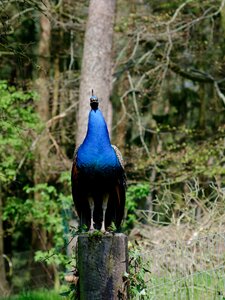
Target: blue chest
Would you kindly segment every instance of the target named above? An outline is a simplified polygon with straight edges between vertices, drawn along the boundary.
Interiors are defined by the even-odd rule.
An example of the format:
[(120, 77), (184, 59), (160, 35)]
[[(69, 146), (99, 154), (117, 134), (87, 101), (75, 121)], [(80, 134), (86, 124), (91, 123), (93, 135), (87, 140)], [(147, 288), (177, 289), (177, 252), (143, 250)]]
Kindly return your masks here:
[(115, 152), (111, 145), (110, 141), (107, 127), (104, 119), (100, 110), (92, 110), (89, 115), (88, 129), (87, 134), (84, 141), (81, 145), (78, 150), (77, 157), (77, 161), (76, 159), (78, 169), (84, 174), (89, 175), (92, 177), (96, 176), (111, 177), (115, 176), (121, 167)]

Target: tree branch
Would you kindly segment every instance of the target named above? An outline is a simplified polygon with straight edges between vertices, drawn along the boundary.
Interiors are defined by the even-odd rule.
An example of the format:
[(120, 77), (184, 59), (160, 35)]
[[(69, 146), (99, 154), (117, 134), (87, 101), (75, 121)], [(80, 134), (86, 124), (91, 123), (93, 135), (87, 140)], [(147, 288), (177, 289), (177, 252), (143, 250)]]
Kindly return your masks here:
[[(173, 72), (183, 77), (191, 80), (194, 81), (206, 83), (213, 83), (216, 81), (210, 75), (199, 72), (191, 73), (183, 69), (178, 65), (174, 63), (170, 60), (169, 67)], [(204, 75), (206, 76), (203, 76)]]
[(221, 91), (217, 82), (215, 80), (214, 85), (215, 89), (219, 98), (220, 98), (223, 102), (225, 106), (225, 97), (223, 93)]
[(80, 103), (76, 102), (69, 107), (63, 112), (60, 114), (55, 116), (47, 121), (46, 126), (47, 128), (51, 127), (53, 123), (67, 116), (69, 113), (71, 111)]
[(173, 63), (170, 60), (169, 67), (170, 69), (177, 74), (185, 78), (195, 81), (203, 83), (209, 83), (213, 84), (215, 89), (218, 96), (223, 102), (224, 106), (225, 104), (225, 96), (221, 91), (218, 83), (222, 81), (221, 80), (217, 80), (213, 77), (210, 75), (196, 70), (195, 73), (190, 73), (187, 71), (180, 68), (177, 64)]
[(150, 155), (150, 152), (144, 140), (143, 131), (143, 127), (142, 127), (140, 114), (138, 108), (137, 101), (136, 97), (135, 88), (133, 84), (133, 82), (129, 72), (128, 73), (128, 78), (130, 86), (132, 91), (132, 95), (133, 101), (134, 106), (137, 117), (139, 131), (140, 137), (141, 142), (149, 158)]

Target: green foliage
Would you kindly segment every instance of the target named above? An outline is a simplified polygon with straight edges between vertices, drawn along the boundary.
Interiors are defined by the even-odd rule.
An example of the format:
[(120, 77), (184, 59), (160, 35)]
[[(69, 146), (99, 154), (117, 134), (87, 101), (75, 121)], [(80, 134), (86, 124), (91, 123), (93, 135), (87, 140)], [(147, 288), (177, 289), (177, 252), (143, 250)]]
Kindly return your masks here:
[(108, 231), (110, 232), (114, 232), (114, 234), (117, 230), (117, 228), (114, 222), (111, 222), (113, 223), (109, 226)]
[[(54, 263), (55, 265), (69, 268), (69, 265), (74, 264), (74, 260), (68, 257), (65, 250), (66, 245), (69, 241), (67, 236), (69, 229), (66, 223), (71, 218), (71, 214), (72, 208), (71, 209), (72, 202), (70, 192), (70, 183), (68, 173), (70, 172), (64, 172), (60, 177), (59, 182), (64, 185), (64, 189), (67, 190), (67, 193), (58, 192), (55, 187), (45, 184), (41, 184), (37, 185), (33, 188), (28, 188), (27, 191), (28, 193), (38, 191), (41, 198), (33, 204), (33, 217), (35, 220), (35, 225), (41, 225), (52, 238), (52, 248), (47, 251), (37, 251), (35, 255), (35, 261), (44, 261), (49, 265)], [(26, 200), (29, 201), (34, 201), (32, 200)]]
[(140, 300), (144, 299), (147, 294), (147, 285), (145, 275), (149, 272), (147, 268), (146, 261), (145, 262), (142, 256), (141, 249), (141, 248), (136, 246), (130, 245), (129, 256), (129, 273), (125, 275), (129, 283), (128, 288), (129, 286), (129, 294), (132, 300), (133, 299), (140, 299)]
[(1, 298), (1, 300), (61, 300), (62, 298), (57, 292), (48, 290), (42, 290), (38, 291), (25, 291), (20, 293), (19, 295), (7, 297), (8, 298)]
[(89, 232), (87, 233), (88, 235), (89, 240), (93, 241), (97, 240), (101, 240), (104, 235), (104, 233), (100, 230), (94, 230), (93, 232)]
[(78, 290), (78, 286), (74, 284), (71, 283), (69, 286), (69, 289), (67, 285), (62, 285), (60, 289), (60, 295), (62, 300), (79, 300)]
[(125, 221), (123, 225), (124, 230), (131, 230), (135, 224), (138, 218), (137, 211), (137, 210), (140, 206), (141, 200), (145, 199), (149, 194), (150, 190), (150, 188), (149, 183), (140, 183), (133, 185), (129, 186), (126, 193), (126, 216), (127, 214)]
[(153, 165), (156, 164), (160, 169), (163, 173), (167, 175), (166, 178), (167, 182), (171, 184), (184, 181), (188, 179), (200, 176), (204, 176), (213, 179), (214, 176), (220, 176), (224, 175), (224, 171), (223, 162), (224, 161), (222, 153), (223, 149), (223, 140), (220, 136), (217, 139), (215, 135), (214, 139), (209, 139), (203, 142), (199, 142), (196, 146), (193, 142), (179, 143), (174, 143), (167, 145), (165, 151), (164, 151), (157, 155), (152, 156), (148, 163)]
[[(38, 262), (45, 262), (49, 265), (50, 265), (54, 264), (58, 266), (62, 265), (63, 266), (69, 265), (71, 259), (69, 259), (64, 253), (63, 255), (62, 249), (59, 248), (57, 249), (53, 246), (54, 247), (47, 251), (36, 251), (35, 256), (35, 261)], [(58, 249), (58, 253), (57, 251)]]
[(39, 120), (34, 110), (34, 100), (36, 100), (36, 95), (32, 92), (25, 92), (17, 90), (13, 87), (9, 87), (5, 81), (0, 81), (0, 122), (1, 134), (2, 136), (0, 140), (0, 180), (3, 182), (9, 182), (15, 177), (19, 163), (23, 156), (28, 152), (37, 129)]
[[(37, 251), (35, 257), (35, 261), (44, 261), (48, 264), (64, 265), (69, 263), (68, 259), (66, 258), (64, 248), (68, 230), (65, 224), (66, 220), (70, 219), (71, 204), (72, 204), (70, 193), (67, 195), (57, 191), (56, 187), (50, 185), (46, 183), (39, 184), (34, 187), (23, 187), (28, 197), (25, 201), (15, 197), (9, 197), (6, 204), (3, 215), (3, 220), (10, 220), (11, 224), (11, 232), (12, 232), (23, 226), (33, 226), (38, 228), (39, 226), (44, 229), (49, 237), (51, 237), (53, 245), (51, 249), (47, 251)], [(65, 188), (70, 192), (70, 188), (68, 185), (68, 174), (63, 173), (59, 181), (64, 184)], [(38, 193), (39, 197), (38, 201), (34, 201), (34, 193)]]

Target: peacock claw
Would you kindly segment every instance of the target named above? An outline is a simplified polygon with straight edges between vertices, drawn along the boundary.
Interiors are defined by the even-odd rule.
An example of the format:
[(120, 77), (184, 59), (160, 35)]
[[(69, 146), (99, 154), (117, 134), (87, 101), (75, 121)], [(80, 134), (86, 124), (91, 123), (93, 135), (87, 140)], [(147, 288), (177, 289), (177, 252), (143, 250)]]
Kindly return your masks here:
[(106, 235), (109, 234), (109, 233), (110, 232), (105, 229), (101, 229), (101, 232)]
[(95, 228), (89, 228), (88, 232), (93, 233), (95, 230)]

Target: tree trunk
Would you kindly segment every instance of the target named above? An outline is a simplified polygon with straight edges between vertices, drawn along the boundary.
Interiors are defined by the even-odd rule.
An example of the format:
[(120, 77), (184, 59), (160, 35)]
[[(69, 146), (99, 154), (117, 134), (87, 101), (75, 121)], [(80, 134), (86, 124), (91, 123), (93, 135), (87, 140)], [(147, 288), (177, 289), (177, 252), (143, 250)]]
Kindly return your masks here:
[(82, 63), (81, 78), (79, 96), (78, 128), (76, 139), (76, 144), (79, 145), (83, 140), (86, 134), (88, 113), (90, 108), (90, 101), (91, 91), (93, 88), (95, 94), (100, 100), (100, 107), (108, 124), (109, 132), (111, 131), (112, 115), (112, 110), (111, 103), (109, 99), (111, 90), (112, 80), (112, 62), (111, 58), (112, 52), (113, 30), (115, 8), (116, 0), (90, 0), (88, 20), (86, 28), (84, 46), (83, 58)]
[(36, 81), (36, 85), (37, 91), (39, 95), (39, 100), (37, 106), (37, 111), (43, 121), (47, 121), (49, 117), (49, 93), (48, 84), (50, 65), (50, 52), (51, 30), (51, 24), (47, 16), (49, 15), (50, 4), (48, 0), (43, 0), (43, 12), (40, 16), (40, 31), (41, 31), (39, 40), (38, 51), (38, 63), (39, 71), (38, 78)]
[(221, 25), (224, 31), (225, 31), (225, 6), (223, 6), (221, 12)]
[(77, 261), (79, 277), (79, 299), (87, 300), (104, 300), (123, 299), (127, 299), (127, 293), (126, 286), (123, 279), (125, 272), (128, 272), (128, 255), (127, 236), (121, 234), (110, 234), (101, 236), (87, 235), (82, 235), (78, 236), (78, 246)]
[[(40, 16), (40, 34), (38, 50), (38, 60), (39, 72), (38, 77), (36, 81), (36, 90), (39, 96), (39, 99), (37, 103), (37, 112), (41, 120), (45, 123), (49, 118), (49, 86), (48, 88), (50, 65), (50, 47), (51, 29), (51, 25), (49, 20), (46, 16), (50, 5), (48, 0), (44, 0), (43, 3), (43, 8), (44, 12)], [(47, 181), (48, 163), (48, 150), (49, 146), (48, 141), (48, 136), (44, 133), (40, 138), (39, 142), (36, 148), (36, 153), (35, 170), (34, 179), (35, 185)], [(40, 197), (37, 192), (35, 196), (35, 200), (39, 200)]]
[[(40, 16), (40, 33), (38, 49), (38, 63), (39, 70), (35, 84), (36, 84), (36, 90), (39, 96), (39, 100), (37, 102), (37, 112), (41, 120), (45, 123), (49, 118), (50, 113), (49, 110), (49, 84), (50, 62), (50, 53), (51, 31), (51, 24), (48, 17), (50, 12), (50, 3), (48, 0), (44, 0), (42, 4), (42, 8), (43, 10)], [(34, 181), (35, 187), (39, 184), (48, 182), (49, 176), (48, 174), (50, 166), (48, 165), (49, 137), (45, 131), (40, 138), (35, 153), (35, 160)], [(40, 224), (35, 224), (35, 219), (34, 221), (32, 233), (32, 246), (34, 250), (47, 250), (49, 241), (47, 237), (47, 234)], [(52, 274), (51, 276), (52, 271), (50, 267), (48, 270), (44, 268), (42, 264), (35, 264), (34, 271), (35, 274), (32, 274), (34, 277), (41, 274), (46, 275), (46, 283), (53, 284)], [(39, 202), (42, 196), (39, 191), (36, 191), (34, 195), (34, 200)], [(46, 270), (48, 273), (47, 275)]]
[(4, 235), (2, 217), (2, 210), (3, 206), (1, 194), (1, 182), (0, 185), (0, 297), (3, 296), (7, 296), (9, 292), (9, 289), (8, 284), (6, 278), (5, 267), (3, 253), (4, 255)]
[[(200, 102), (199, 119), (199, 128), (204, 131), (205, 130), (206, 122), (206, 101), (205, 88), (205, 84), (202, 83), (200, 86), (200, 93), (199, 91)], [(203, 135), (203, 132), (202, 133)]]

